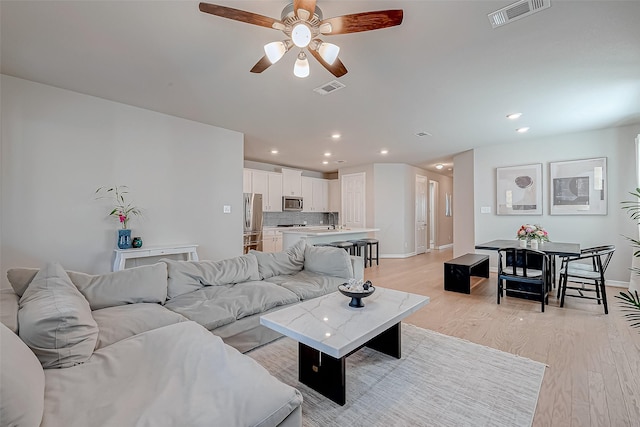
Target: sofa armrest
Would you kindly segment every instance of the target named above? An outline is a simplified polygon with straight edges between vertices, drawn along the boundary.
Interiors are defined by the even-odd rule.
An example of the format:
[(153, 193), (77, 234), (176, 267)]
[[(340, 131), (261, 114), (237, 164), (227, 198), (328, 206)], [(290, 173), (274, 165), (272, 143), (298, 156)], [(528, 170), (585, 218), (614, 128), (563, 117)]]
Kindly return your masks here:
[(18, 315), (19, 301), (20, 297), (11, 289), (8, 288), (0, 290), (0, 322), (2, 323), (15, 333), (18, 333)]
[(364, 258), (361, 256), (352, 256), (354, 255), (350, 256), (350, 257), (355, 279), (360, 280), (364, 280)]

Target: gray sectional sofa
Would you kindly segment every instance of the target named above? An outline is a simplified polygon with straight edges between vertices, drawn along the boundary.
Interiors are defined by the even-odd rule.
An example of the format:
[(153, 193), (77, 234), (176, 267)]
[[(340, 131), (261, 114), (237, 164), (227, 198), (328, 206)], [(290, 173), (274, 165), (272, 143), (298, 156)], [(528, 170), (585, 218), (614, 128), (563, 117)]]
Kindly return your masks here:
[(10, 269), (7, 274), (13, 290), (3, 290), (0, 296), (2, 322), (0, 326), (1, 356), (0, 425), (49, 426), (184, 426), (300, 426), (302, 395), (295, 389), (278, 381), (252, 359), (241, 353), (278, 337), (259, 324), (259, 315), (334, 291), (350, 277), (363, 278), (363, 259), (350, 257), (342, 249), (304, 246), (303, 242), (286, 251), (274, 254), (255, 252), (222, 261), (163, 261), (156, 264), (96, 276), (64, 270), (59, 264), (50, 263), (40, 269)]

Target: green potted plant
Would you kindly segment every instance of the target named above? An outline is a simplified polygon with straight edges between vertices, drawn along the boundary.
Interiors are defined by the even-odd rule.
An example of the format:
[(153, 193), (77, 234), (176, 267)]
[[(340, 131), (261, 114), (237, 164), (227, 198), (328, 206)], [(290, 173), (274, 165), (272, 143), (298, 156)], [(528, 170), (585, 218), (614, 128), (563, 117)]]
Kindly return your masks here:
[[(621, 294), (614, 296), (622, 301), (624, 315), (631, 323), (631, 327), (640, 327), (640, 298), (637, 290), (632, 291), (630, 290), (627, 292), (619, 292)], [(629, 201), (625, 201), (621, 202), (622, 208), (628, 212), (631, 218), (637, 223), (640, 219), (640, 188), (636, 188), (635, 191), (630, 193), (637, 200)], [(640, 240), (628, 237), (626, 237), (631, 243), (631, 244), (634, 249), (633, 257), (640, 257)], [(631, 267), (632, 274), (640, 274), (640, 269), (636, 267)]]
[(131, 248), (131, 231), (128, 227), (128, 223), (132, 216), (136, 216), (141, 215), (141, 210), (137, 207), (126, 201), (125, 197), (129, 192), (127, 186), (116, 186), (112, 187), (99, 187), (95, 192), (97, 199), (111, 199), (115, 205), (108, 215), (117, 218), (122, 227), (118, 232), (118, 247), (121, 249), (127, 249)]

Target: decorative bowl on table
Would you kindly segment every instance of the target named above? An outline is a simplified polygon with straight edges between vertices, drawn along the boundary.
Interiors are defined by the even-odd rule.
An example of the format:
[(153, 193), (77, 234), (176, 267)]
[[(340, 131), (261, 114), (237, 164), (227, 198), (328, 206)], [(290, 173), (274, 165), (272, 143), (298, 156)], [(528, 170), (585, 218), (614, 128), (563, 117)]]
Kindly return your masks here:
[(375, 292), (375, 288), (369, 280), (363, 284), (344, 284), (339, 286), (338, 289), (342, 294), (351, 298), (349, 305), (350, 307), (359, 308), (365, 307), (363, 301), (362, 303), (362, 298), (369, 296)]

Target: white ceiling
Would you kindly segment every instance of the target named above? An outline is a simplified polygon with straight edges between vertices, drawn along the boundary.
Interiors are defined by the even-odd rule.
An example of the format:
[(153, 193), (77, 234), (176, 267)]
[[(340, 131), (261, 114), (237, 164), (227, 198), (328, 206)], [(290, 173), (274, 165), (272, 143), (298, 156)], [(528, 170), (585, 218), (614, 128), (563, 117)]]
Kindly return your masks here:
[[(245, 159), (326, 172), (336, 171), (339, 167), (373, 163), (405, 163), (429, 169), (455, 154), (479, 146), (539, 139), (546, 136), (636, 123), (640, 123), (640, 1), (552, 1), (551, 8), (493, 30), (486, 15), (514, 1), (317, 1), (325, 18), (364, 11), (403, 8), (405, 21), (399, 27), (323, 38), (341, 46), (340, 58), (350, 72), (338, 80), (347, 87), (323, 97), (312, 90), (335, 78), (311, 57), (311, 76), (301, 80), (291, 74), (296, 54), (291, 52), (260, 75), (248, 72), (261, 56), (264, 43), (285, 38), (282, 32), (201, 13), (197, 1), (1, 1), (1, 73), (242, 132), (245, 136)], [(278, 19), (287, 1), (210, 1)], [(504, 116), (516, 110), (524, 115), (514, 123)], [(516, 134), (516, 127), (531, 126), (528, 134)], [(321, 165), (326, 151), (332, 152), (329, 165)], [(337, 143), (330, 138), (335, 131), (343, 136)], [(414, 134), (423, 131), (433, 135), (420, 138)], [(380, 149), (389, 149), (389, 155), (379, 155)]]

